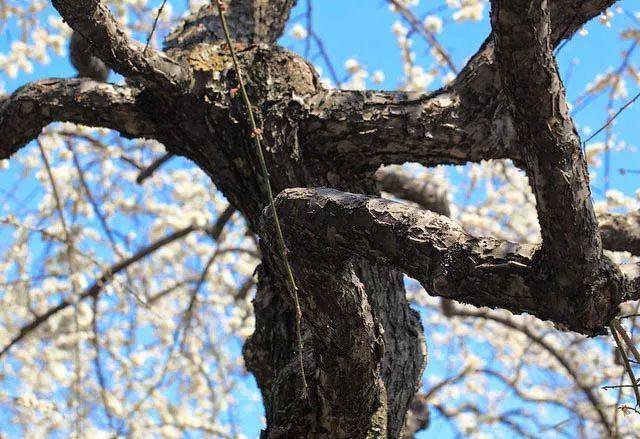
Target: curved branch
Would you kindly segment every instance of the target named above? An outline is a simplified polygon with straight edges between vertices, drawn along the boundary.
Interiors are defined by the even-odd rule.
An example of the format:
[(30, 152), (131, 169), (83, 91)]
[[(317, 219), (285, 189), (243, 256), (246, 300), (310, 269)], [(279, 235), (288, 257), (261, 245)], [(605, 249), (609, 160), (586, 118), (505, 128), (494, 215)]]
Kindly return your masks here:
[(569, 115), (565, 94), (557, 69), (551, 46), (550, 14), (547, 0), (492, 0), (492, 22), (501, 82), (509, 101), (516, 124), (517, 135), (525, 152), (525, 163), (537, 201), (537, 207), (545, 253), (553, 263), (566, 262), (572, 270), (574, 264), (598, 264), (602, 254), (602, 246), (597, 230), (597, 221), (590, 198), (589, 180), (586, 161), (582, 153), (580, 139)]
[(619, 270), (604, 255), (596, 217), (591, 198), (587, 163), (582, 150), (579, 136), (570, 115), (564, 88), (560, 79), (552, 48), (551, 16), (548, 0), (492, 0), (491, 17), (499, 78), (508, 101), (515, 125), (517, 138), (523, 149), (524, 163), (536, 200), (536, 205), (543, 241), (535, 266), (541, 278), (545, 278), (548, 290), (545, 295), (549, 303), (555, 302), (572, 309), (574, 314), (583, 314), (584, 320), (603, 325), (603, 311), (610, 320), (617, 312), (617, 306), (627, 294), (629, 286)]
[(115, 71), (128, 78), (140, 80), (151, 86), (161, 89), (182, 92), (190, 87), (192, 78), (190, 70), (186, 67), (173, 60), (163, 53), (151, 48), (145, 48), (144, 44), (131, 39), (120, 29), (117, 22), (105, 4), (100, 0), (52, 0), (53, 5), (70, 27), (91, 43), (94, 54)]
[(550, 2), (551, 30), (551, 37), (554, 47), (558, 46), (562, 41), (570, 38), (587, 22), (601, 13), (614, 4), (619, 0), (555, 0)]
[[(324, 188), (314, 189), (286, 189), (277, 198), (278, 213), (282, 218), (290, 248), (317, 248), (325, 252), (346, 251), (374, 262), (391, 265), (419, 281), (430, 294), (481, 307), (502, 308), (515, 313), (527, 313), (557, 323), (560, 327), (591, 335), (602, 332), (609, 320), (617, 314), (619, 303), (640, 296), (637, 288), (631, 290), (629, 279), (625, 278), (620, 281), (626, 287), (622, 296), (609, 295), (607, 291), (578, 297), (578, 305), (572, 301), (573, 297), (563, 299), (563, 291), (549, 291), (556, 287), (536, 270), (537, 246), (516, 243), (490, 238), (477, 238), (468, 234), (455, 222), (444, 216), (387, 200), (342, 192)], [(570, 285), (579, 290), (581, 285)]]
[(616, 251), (626, 251), (636, 256), (640, 256), (640, 210), (623, 214), (606, 214), (598, 216), (599, 222), (599, 228), (604, 247), (609, 250)]
[[(510, 158), (519, 165), (522, 160), (522, 152), (515, 132), (514, 125), (498, 76), (492, 33), (450, 86), (431, 93), (338, 91), (326, 91), (310, 100), (310, 116), (301, 126), (305, 141), (305, 152), (320, 163), (327, 162), (335, 169), (346, 172), (372, 171), (383, 165), (416, 162), (429, 166), (440, 164), (461, 164), (484, 160)], [(571, 35), (589, 20), (613, 4), (615, 0), (560, 0), (551, 2), (551, 43), (554, 48)]]
[(382, 191), (390, 193), (399, 198), (415, 203), (422, 208), (446, 216), (450, 216), (450, 204), (447, 191), (441, 188), (434, 182), (424, 178), (416, 178), (403, 170), (400, 166), (393, 165), (379, 169), (375, 175)]
[(6, 159), (27, 143), (36, 138), (44, 127), (53, 122), (71, 122), (86, 125), (113, 129), (130, 138), (143, 137), (153, 137), (156, 127), (146, 116), (141, 105), (138, 101), (140, 91), (126, 86), (121, 86), (84, 79), (46, 79), (25, 85), (11, 95), (0, 100), (0, 159)]

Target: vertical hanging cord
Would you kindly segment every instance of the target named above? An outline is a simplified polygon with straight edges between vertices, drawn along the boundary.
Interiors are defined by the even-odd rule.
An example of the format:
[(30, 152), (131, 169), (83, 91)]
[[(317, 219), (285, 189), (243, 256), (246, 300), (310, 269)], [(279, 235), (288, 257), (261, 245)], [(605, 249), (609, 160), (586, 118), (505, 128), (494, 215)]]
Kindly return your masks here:
[(265, 159), (261, 142), (261, 131), (257, 126), (251, 104), (245, 86), (242, 74), (232, 43), (226, 19), (224, 14), (226, 7), (221, 0), (216, 0), (219, 15), (224, 32), (227, 45), (237, 74), (240, 91), (243, 101), (247, 111), (252, 132), (251, 133), (259, 161), (265, 188), (269, 203), (271, 213), (274, 219), (274, 224), (280, 255), (284, 264), (287, 277), (287, 285), (290, 293), (294, 300), (295, 310), (296, 316), (295, 321), (299, 364), (303, 387), (303, 398), (306, 399), (308, 394), (308, 387), (305, 375), (303, 356), (303, 344), (301, 330), (301, 319), (302, 315), (298, 295), (298, 291), (289, 261), (278, 215), (275, 206), (272, 188), (269, 178), (269, 174)]

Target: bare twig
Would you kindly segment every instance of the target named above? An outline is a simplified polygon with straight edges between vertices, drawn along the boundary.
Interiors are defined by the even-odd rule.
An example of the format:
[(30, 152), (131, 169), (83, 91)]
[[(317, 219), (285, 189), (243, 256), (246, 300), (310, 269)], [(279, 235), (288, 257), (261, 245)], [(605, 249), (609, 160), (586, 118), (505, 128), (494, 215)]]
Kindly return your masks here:
[[(78, 301), (98, 295), (104, 286), (116, 275), (128, 267), (149, 255), (162, 247), (182, 238), (195, 230), (196, 226), (190, 226), (176, 231), (170, 234), (150, 245), (142, 249), (130, 257), (115, 264), (104, 272), (100, 278), (92, 285), (79, 295)], [(8, 352), (13, 346), (21, 341), (28, 335), (47, 321), (53, 316), (72, 305), (73, 301), (69, 299), (65, 299), (44, 313), (37, 316), (29, 323), (23, 326), (18, 333), (0, 352), (0, 358)]]
[(601, 127), (582, 143), (584, 145), (595, 137), (604, 130), (612, 123), (614, 122), (616, 118), (637, 100), (640, 98), (640, 92), (627, 102)]
[(157, 13), (153, 23), (152, 28), (148, 36), (144, 50), (145, 54), (146, 53), (149, 47), (150, 43), (155, 31), (160, 17), (167, 2), (167, 0), (163, 0), (163, 1)]
[[(69, 276), (73, 275), (74, 269), (74, 245), (72, 240), (72, 236), (66, 222), (64, 214), (64, 209), (53, 173), (43, 145), (39, 138), (37, 141), (39, 149), (51, 186), (54, 198), (64, 233), (64, 239), (66, 247), (66, 253), (69, 271)], [(74, 345), (74, 358), (75, 378), (74, 382), (75, 408), (75, 424), (76, 432), (79, 437), (83, 437), (82, 424), (82, 420), (84, 417), (84, 404), (83, 400), (80, 396), (80, 385), (82, 370), (80, 359), (80, 343), (78, 340)], [(76, 303), (77, 297), (76, 284), (71, 279), (72, 296), (71, 300), (74, 307), (73, 319), (74, 317), (74, 330), (78, 333), (79, 327)]]
[(615, 318), (612, 322), (621, 336), (627, 346), (634, 357), (636, 363), (640, 363), (640, 353), (633, 342), (633, 341), (629, 336), (626, 330), (622, 325), (619, 319)]
[(136, 178), (136, 183), (141, 184), (163, 165), (175, 156), (171, 153), (166, 153), (157, 159), (153, 162), (147, 167), (141, 170), (140, 174)]
[(640, 403), (640, 390), (637, 382), (631, 365), (618, 334), (618, 333), (614, 319), (609, 326), (611, 333), (619, 350), (621, 356), (623, 360), (623, 364), (628, 375), (631, 381), (636, 401), (636, 408)]
[(388, 0), (400, 13), (405, 20), (411, 25), (413, 29), (427, 40), (428, 44), (432, 46), (440, 55), (450, 69), (455, 73), (459, 73), (459, 70), (448, 53), (436, 38), (434, 34), (426, 29), (412, 12), (398, 0)]

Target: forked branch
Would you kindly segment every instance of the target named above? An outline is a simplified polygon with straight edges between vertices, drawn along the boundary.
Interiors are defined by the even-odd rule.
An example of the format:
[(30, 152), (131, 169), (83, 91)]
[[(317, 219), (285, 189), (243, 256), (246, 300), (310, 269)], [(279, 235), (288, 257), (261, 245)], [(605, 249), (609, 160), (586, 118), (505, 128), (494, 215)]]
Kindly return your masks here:
[(480, 238), (469, 235), (456, 223), (447, 217), (396, 202), (323, 188), (313, 189), (286, 189), (276, 199), (276, 207), (281, 218), (289, 248), (303, 247), (317, 249), (323, 253), (344, 252), (367, 259), (373, 262), (391, 265), (419, 281), (430, 295), (439, 296), (480, 307), (503, 308), (515, 313), (528, 313), (543, 319), (553, 321), (561, 327), (588, 334), (600, 333), (617, 312), (619, 303), (640, 297), (637, 287), (631, 288), (631, 278), (621, 280), (628, 289), (623, 296), (605, 298), (586, 296), (583, 301), (585, 311), (581, 312), (569, 301), (550, 301), (549, 297), (564, 294), (564, 291), (549, 291), (550, 286), (535, 267), (539, 249), (536, 245), (519, 244), (492, 238)]
[(91, 43), (94, 54), (107, 64), (110, 68), (128, 78), (137, 79), (166, 93), (171, 91), (180, 93), (189, 89), (192, 79), (190, 70), (167, 56), (163, 53), (152, 48), (145, 48), (144, 44), (131, 39), (121, 30), (106, 4), (99, 0), (52, 0), (52, 4), (71, 28)]

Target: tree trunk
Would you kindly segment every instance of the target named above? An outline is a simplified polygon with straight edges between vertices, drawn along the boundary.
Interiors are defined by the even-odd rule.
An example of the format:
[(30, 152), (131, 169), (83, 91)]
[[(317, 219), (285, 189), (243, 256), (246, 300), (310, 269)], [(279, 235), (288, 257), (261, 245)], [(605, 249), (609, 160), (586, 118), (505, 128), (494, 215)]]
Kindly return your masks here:
[[(591, 335), (602, 333), (623, 302), (640, 296), (640, 266), (617, 267), (602, 254), (603, 246), (637, 248), (638, 240), (618, 239), (638, 232), (635, 223), (618, 218), (600, 224), (606, 236), (602, 241), (590, 199), (587, 169), (575, 128), (570, 120), (552, 49), (616, 0), (492, 0), (492, 34), (451, 85), (430, 94), (323, 90), (312, 66), (298, 56), (274, 45), (296, 0), (229, 0), (227, 8), (232, 37), (262, 134), (250, 130), (242, 100), (237, 95), (238, 80), (213, 2), (185, 20), (167, 40), (164, 53), (129, 39), (102, 1), (52, 0), (54, 6), (73, 29), (88, 39), (95, 54), (110, 68), (128, 78), (123, 86), (81, 79), (53, 79), (31, 83), (0, 101), (0, 159), (8, 158), (54, 120), (116, 129), (126, 137), (152, 137), (165, 144), (170, 153), (188, 157), (207, 173), (259, 236), (263, 258), (255, 302), (256, 330), (243, 349), (247, 367), (254, 373), (265, 401), (267, 427), (262, 437), (400, 438), (407, 412), (425, 366), (426, 349), (419, 319), (406, 300), (401, 271), (419, 280), (431, 294), (479, 306), (498, 307), (555, 321), (560, 327)], [(425, 165), (454, 164), (508, 158), (528, 171), (536, 198), (544, 240), (543, 248), (470, 235), (448, 217), (360, 194), (378, 195), (374, 173), (382, 165), (412, 161)], [(303, 362), (310, 393), (305, 397), (298, 359), (295, 317), (269, 215), (262, 212), (268, 202), (253, 140), (255, 134), (264, 137), (266, 159), (277, 200), (300, 299), (304, 345)], [(397, 182), (405, 193), (413, 188), (406, 180)]]
[[(361, 260), (341, 260), (337, 258), (329, 261), (319, 254), (300, 255), (297, 251), (293, 256), (303, 309), (314, 310), (313, 314), (305, 316), (305, 371), (311, 387), (310, 398), (306, 401), (302, 399), (302, 384), (299, 373), (294, 326), (294, 313), (289, 301), (283, 300), (287, 291), (281, 281), (280, 270), (274, 270), (266, 257), (259, 269), (258, 291), (254, 304), (256, 316), (256, 330), (245, 346), (244, 354), (247, 366), (256, 377), (264, 398), (268, 425), (263, 437), (400, 437), (408, 406), (417, 388), (426, 359), (426, 349), (418, 314), (408, 306), (401, 273)], [(263, 251), (273, 254), (271, 249), (263, 245)]]

